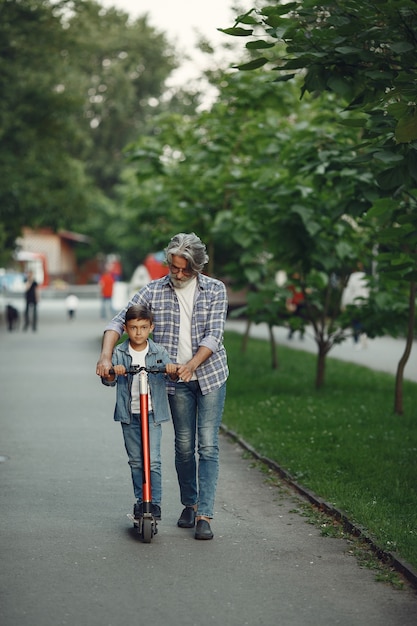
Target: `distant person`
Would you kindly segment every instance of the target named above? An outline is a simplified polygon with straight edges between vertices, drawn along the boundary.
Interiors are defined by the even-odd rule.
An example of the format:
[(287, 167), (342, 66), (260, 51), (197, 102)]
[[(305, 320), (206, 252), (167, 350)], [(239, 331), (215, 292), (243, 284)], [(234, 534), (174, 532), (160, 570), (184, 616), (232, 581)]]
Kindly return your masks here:
[[(303, 320), (305, 316), (305, 296), (303, 291), (301, 287), (295, 284), (291, 284), (287, 287), (290, 293), (286, 301), (286, 308), (288, 312), (291, 316), (295, 316)], [(298, 331), (301, 339), (303, 339), (305, 331), (302, 323)], [(288, 339), (292, 339), (295, 331), (293, 327), (290, 325), (288, 336)], [(299, 276), (298, 275), (294, 275), (293, 278), (298, 280)]]
[(65, 298), (65, 303), (69, 320), (70, 320), (74, 319), (78, 308), (79, 302), (79, 301), (78, 297), (74, 294), (70, 294)]
[[(152, 312), (147, 307), (140, 305), (130, 306), (125, 315), (124, 329), (129, 338), (115, 348), (112, 359), (113, 374), (108, 373), (102, 376), (102, 383), (107, 386), (117, 386), (116, 404), (114, 415), (115, 421), (121, 422), (125, 446), (129, 461), (135, 499), (133, 517), (138, 520), (143, 514), (143, 503), (142, 488), (143, 484), (142, 463), (142, 451), (139, 376), (125, 373), (132, 365), (145, 366), (150, 368), (165, 365), (167, 374), (174, 380), (178, 378), (176, 374), (177, 366), (172, 363), (166, 350), (160, 345), (153, 342), (149, 337), (154, 328)], [(161, 455), (160, 448), (162, 432), (161, 423), (171, 419), (164, 373), (154, 374), (150, 373), (148, 377), (149, 387), (149, 424), (152, 506), (152, 513), (156, 520), (161, 519), (161, 500), (162, 492), (161, 469)]]
[(39, 300), (39, 291), (38, 284), (34, 277), (33, 272), (29, 271), (26, 280), (25, 298), (26, 304), (25, 309), (23, 330), (26, 331), (31, 324), (33, 332), (37, 330), (37, 307)]
[(101, 291), (101, 318), (106, 319), (113, 317), (112, 300), (113, 290), (115, 279), (112, 273), (108, 269), (99, 277), (99, 283)]
[(343, 292), (341, 300), (341, 306), (342, 310), (351, 305), (356, 306), (356, 311), (351, 320), (353, 342), (356, 350), (367, 347), (367, 335), (363, 331), (363, 326), (360, 313), (360, 306), (364, 304), (369, 298), (369, 289), (366, 277), (366, 273), (362, 271), (362, 265), (358, 263), (358, 271), (352, 272), (349, 277), (347, 284)]

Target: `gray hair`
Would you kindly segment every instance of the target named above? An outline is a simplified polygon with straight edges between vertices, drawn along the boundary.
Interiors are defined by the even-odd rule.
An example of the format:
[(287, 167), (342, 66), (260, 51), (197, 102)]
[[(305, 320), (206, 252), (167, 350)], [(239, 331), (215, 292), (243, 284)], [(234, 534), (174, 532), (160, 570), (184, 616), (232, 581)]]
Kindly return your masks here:
[(187, 260), (187, 269), (195, 273), (200, 273), (209, 259), (207, 254), (205, 245), (195, 233), (179, 233), (172, 238), (165, 250), (166, 259), (169, 265), (172, 263), (172, 256), (180, 256)]

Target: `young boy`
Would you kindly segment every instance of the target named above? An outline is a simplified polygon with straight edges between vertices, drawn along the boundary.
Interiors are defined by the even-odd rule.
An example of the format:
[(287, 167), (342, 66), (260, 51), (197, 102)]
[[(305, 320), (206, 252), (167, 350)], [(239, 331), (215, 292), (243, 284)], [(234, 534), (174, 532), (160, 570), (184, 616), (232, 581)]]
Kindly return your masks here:
[[(164, 347), (152, 341), (149, 337), (154, 328), (152, 312), (143, 305), (133, 305), (126, 312), (124, 328), (128, 336), (127, 340), (115, 347), (112, 359), (114, 373), (102, 378), (103, 384), (107, 386), (117, 386), (116, 402), (114, 414), (114, 419), (121, 422), (125, 446), (129, 461), (135, 498), (133, 514), (136, 520), (143, 514), (142, 495), (142, 455), (139, 389), (139, 375), (125, 374), (134, 365), (145, 366), (149, 368), (159, 368), (165, 364), (167, 373), (174, 381), (177, 377), (176, 372), (177, 366), (171, 362), (169, 355)], [(148, 376), (150, 457), (151, 461), (152, 512), (156, 520), (161, 519), (161, 497), (162, 493), (161, 476), (161, 462), (160, 447), (162, 430), (161, 423), (171, 419), (164, 374), (149, 374)]]

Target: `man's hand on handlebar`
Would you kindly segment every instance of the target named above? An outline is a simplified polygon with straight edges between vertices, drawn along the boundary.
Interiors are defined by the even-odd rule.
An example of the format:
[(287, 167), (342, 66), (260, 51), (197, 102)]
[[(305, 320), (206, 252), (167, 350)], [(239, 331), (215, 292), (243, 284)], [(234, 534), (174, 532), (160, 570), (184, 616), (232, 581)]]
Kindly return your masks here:
[(101, 357), (97, 363), (96, 368), (96, 374), (101, 377), (104, 378), (108, 378), (109, 374), (109, 370), (113, 367), (112, 366), (111, 358)]

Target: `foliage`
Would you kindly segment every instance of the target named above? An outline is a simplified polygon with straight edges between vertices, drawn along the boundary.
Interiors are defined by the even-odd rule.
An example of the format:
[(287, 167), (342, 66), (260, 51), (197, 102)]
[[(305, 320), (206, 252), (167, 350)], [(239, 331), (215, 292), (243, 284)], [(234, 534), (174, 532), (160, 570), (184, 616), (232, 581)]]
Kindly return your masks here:
[(165, 79), (176, 65), (175, 56), (165, 37), (148, 24), (146, 16), (132, 21), (127, 13), (111, 8), (105, 11), (97, 1), (74, 1), (71, 13), (66, 19), (66, 29), (71, 35), (71, 48), (66, 52), (64, 65), (67, 74), (75, 70), (82, 90), (83, 106), (77, 112), (77, 126), (84, 131), (89, 141), (83, 147), (81, 154), (87, 165), (87, 171), (94, 179), (98, 187), (110, 197), (114, 196), (114, 186), (119, 182), (121, 169), (124, 164), (122, 151), (125, 145), (144, 130), (147, 116), (154, 110), (163, 89)]
[[(372, 240), (375, 230), (362, 219), (379, 195), (375, 182), (376, 168), (371, 171), (369, 161), (361, 162), (357, 128), (347, 124), (341, 125), (334, 122), (334, 96), (324, 96), (307, 105), (296, 101), (297, 85), (273, 84), (266, 75), (234, 73), (219, 78), (219, 97), (210, 110), (192, 116), (166, 115), (155, 119), (154, 131), (150, 137), (143, 137), (130, 148), (133, 163), (138, 165), (138, 185), (134, 196), (136, 206), (144, 206), (136, 212), (137, 226), (128, 221), (125, 225), (126, 232), (142, 227), (154, 221), (152, 239), (173, 229), (196, 229), (216, 250), (214, 268), (218, 275), (229, 277), (236, 287), (250, 287), (245, 314), (253, 321), (266, 321), (270, 324), (288, 321), (285, 305), (287, 290), (277, 288), (275, 276), (279, 269), (299, 275), (307, 303), (307, 320), (314, 325), (319, 354), (316, 384), (320, 387), (324, 381), (324, 359), (334, 343), (342, 341), (350, 332), (351, 315), (341, 314), (340, 299), (348, 278), (360, 259), (370, 271), (372, 263)], [(387, 328), (380, 310), (374, 302), (374, 315), (368, 310), (367, 323), (371, 336)], [(347, 111), (342, 117), (347, 122), (352, 115)], [(400, 318), (395, 319), (396, 329)]]
[(0, 61), (0, 87), (2, 95), (0, 106), (1, 149), (0, 154), (0, 193), (1, 217), (6, 235), (5, 246), (11, 248), (22, 224), (57, 226), (57, 207), (59, 207), (65, 224), (65, 215), (81, 213), (87, 208), (89, 187), (82, 165), (61, 148), (76, 132), (72, 120), (72, 112), (83, 103), (76, 93), (70, 91), (63, 93), (56, 89), (61, 80), (60, 53), (67, 44), (67, 33), (63, 31), (59, 19), (50, 6), (34, 1), (11, 2), (4, 0), (0, 6), (0, 39), (2, 43)]
[[(365, 0), (352, 0), (342, 3), (326, 0), (318, 5), (310, 0), (301, 2), (283, 3), (277, 2), (257, 11), (253, 10), (237, 18), (235, 27), (224, 31), (230, 34), (252, 38), (247, 47), (255, 56), (255, 61), (239, 66), (245, 70), (261, 66), (278, 75), (277, 81), (287, 81), (296, 76), (301, 78), (301, 95), (328, 92), (336, 94), (339, 103), (339, 111), (335, 110), (340, 122), (361, 129), (362, 150), (353, 163), (357, 166), (370, 164), (370, 168), (376, 175), (381, 194), (399, 200), (402, 193), (413, 194), (417, 179), (417, 115), (416, 111), (417, 91), (416, 76), (417, 7), (412, 0), (386, 0), (382, 3)], [(383, 242), (389, 232), (394, 240), (402, 236), (396, 214), (395, 203), (391, 203), (392, 210), (389, 216), (385, 207), (385, 218), (389, 217), (391, 229), (384, 228)], [(344, 119), (344, 110), (354, 111), (354, 118)], [(267, 42), (257, 37), (258, 31), (267, 34)], [(259, 52), (265, 49), (269, 53), (259, 57)], [(251, 28), (241, 28), (237, 24), (247, 25)], [(415, 266), (415, 255), (409, 261)]]
[(303, 76), (302, 94), (326, 91), (335, 93), (348, 103), (349, 109), (381, 114), (381, 110), (387, 114), (385, 126), (395, 129), (397, 142), (417, 140), (416, 85), (413, 75), (415, 64), (417, 10), (413, 0), (388, 0), (376, 2), (369, 0), (349, 0), (343, 3), (332, 0), (325, 0), (318, 4), (313, 0), (301, 0), (293, 2), (276, 2), (256, 11), (252, 10), (236, 19), (236, 24), (243, 24), (249, 28), (236, 27), (224, 30), (230, 35), (249, 36), (263, 30), (267, 36), (267, 41), (256, 38), (247, 44), (248, 49), (259, 51), (267, 50), (269, 55), (257, 56), (253, 62), (241, 65), (240, 69), (249, 69), (273, 63), (273, 68), (286, 72), (282, 79), (287, 80), (301, 70), (306, 70)]
[[(238, 67), (242, 70), (251, 70), (262, 67), (269, 73), (277, 74), (276, 83), (301, 77), (301, 95), (328, 92), (336, 95), (340, 104), (338, 115), (341, 122), (361, 129), (361, 148), (350, 164), (356, 167), (367, 166), (378, 182), (378, 191), (373, 200), (386, 196), (396, 200), (385, 213), (380, 242), (384, 248), (381, 262), (389, 262), (392, 270), (401, 267), (403, 280), (410, 281), (410, 311), (405, 356), (411, 349), (414, 327), (416, 246), (400, 247), (404, 237), (409, 238), (409, 228), (415, 228), (413, 215), (406, 218), (404, 228), (398, 216), (398, 208), (402, 208), (401, 196), (413, 197), (417, 179), (416, 156), (417, 142), (416, 85), (415, 72), (416, 62), (417, 12), (415, 3), (410, 0), (375, 2), (364, 0), (352, 0), (342, 3), (331, 0), (325, 0), (318, 5), (310, 0), (289, 3), (277, 2), (237, 17), (235, 27), (223, 31), (230, 35), (252, 38), (246, 47), (252, 54), (252, 60)], [(373, 214), (377, 245), (379, 238), (377, 212)], [(354, 118), (343, 119), (345, 111), (353, 111)], [(261, 38), (260, 32), (266, 35), (266, 40)], [(387, 252), (387, 234), (390, 238)], [(397, 388), (396, 397), (401, 395)]]
[(166, 78), (175, 65), (175, 57), (164, 36), (148, 25), (146, 17), (131, 23), (127, 14), (113, 9), (105, 10), (93, 0), (43, 0), (0, 0), (0, 85), (2, 96), (0, 104), (0, 180), (1, 230), (6, 250), (11, 251), (23, 225), (76, 229), (95, 235), (90, 226), (101, 216), (100, 225), (110, 216), (104, 211), (119, 179), (123, 161), (122, 147), (140, 132), (154, 103), (160, 95)]

